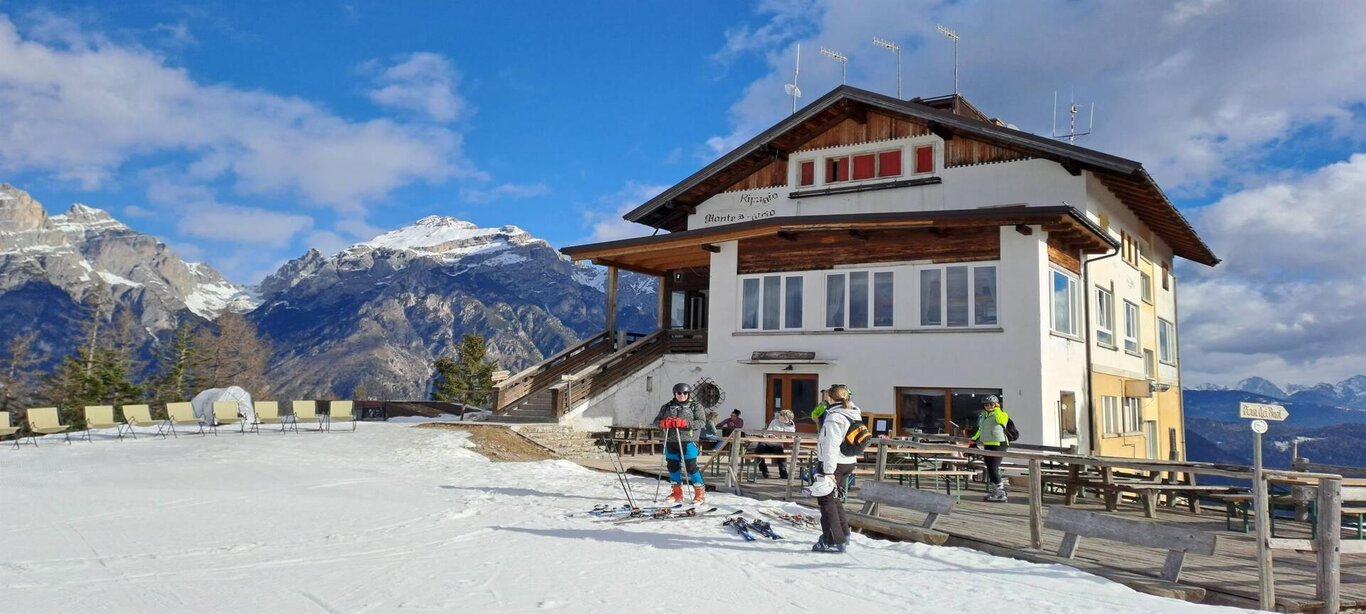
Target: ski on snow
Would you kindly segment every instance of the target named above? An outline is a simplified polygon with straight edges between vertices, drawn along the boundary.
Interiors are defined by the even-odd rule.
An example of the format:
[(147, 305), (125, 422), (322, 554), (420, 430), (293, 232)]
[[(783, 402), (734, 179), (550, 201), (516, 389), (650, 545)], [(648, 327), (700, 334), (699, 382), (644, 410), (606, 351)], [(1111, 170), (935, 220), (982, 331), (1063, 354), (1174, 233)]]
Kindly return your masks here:
[(795, 527), (815, 529), (819, 529), (819, 522), (817, 517), (811, 515), (797, 514), (789, 514), (785, 512), (775, 511), (766, 509), (761, 511), (766, 515), (782, 520)]
[(650, 515), (665, 510), (677, 509), (682, 507), (681, 503), (670, 506), (646, 506), (635, 508), (625, 505), (613, 508), (605, 505), (600, 505), (591, 510), (585, 512), (568, 514), (571, 516), (576, 516), (581, 514), (601, 518), (612, 518), (620, 516), (624, 516), (635, 517), (645, 515)]
[(649, 521), (661, 521), (680, 520), (702, 516), (717, 511), (716, 507), (706, 509), (690, 508), (676, 511), (672, 509), (661, 510), (649, 515), (615, 519), (609, 520), (615, 524)]

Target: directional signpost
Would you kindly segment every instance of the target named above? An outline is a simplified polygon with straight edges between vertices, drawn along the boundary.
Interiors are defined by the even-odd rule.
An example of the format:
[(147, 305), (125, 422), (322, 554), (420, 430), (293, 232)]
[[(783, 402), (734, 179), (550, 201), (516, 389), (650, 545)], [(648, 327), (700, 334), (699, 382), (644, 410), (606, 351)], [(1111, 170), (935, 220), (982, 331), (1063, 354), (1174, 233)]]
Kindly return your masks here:
[(1268, 420), (1283, 421), (1290, 415), (1282, 405), (1242, 402), (1239, 407), (1239, 417), (1252, 419), (1251, 428), (1254, 434), (1254, 478), (1253, 483), (1255, 523), (1257, 535), (1257, 549), (1259, 565), (1260, 607), (1264, 610), (1274, 610), (1275, 601), (1270, 542), (1270, 532), (1267, 513), (1268, 506), (1266, 484), (1263, 479), (1262, 442), (1262, 434), (1268, 431)]

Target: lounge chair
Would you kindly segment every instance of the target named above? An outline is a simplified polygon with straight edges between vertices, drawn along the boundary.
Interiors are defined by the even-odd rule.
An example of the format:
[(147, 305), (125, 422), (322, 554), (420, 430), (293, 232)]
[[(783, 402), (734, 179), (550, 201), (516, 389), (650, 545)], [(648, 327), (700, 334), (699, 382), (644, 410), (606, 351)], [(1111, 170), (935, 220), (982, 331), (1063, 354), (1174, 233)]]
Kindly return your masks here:
[(37, 446), (36, 434), (50, 434), (65, 433), (67, 442), (71, 444), (69, 426), (60, 424), (57, 407), (43, 407), (39, 408), (30, 408), (25, 415), (29, 426), (29, 439)]
[(170, 430), (174, 437), (178, 438), (177, 426), (194, 426), (198, 428), (198, 434), (205, 435), (203, 428), (203, 422), (194, 412), (191, 402), (172, 402), (166, 404), (168, 419)]
[(125, 424), (120, 427), (120, 438), (125, 431), (136, 439), (135, 427), (157, 427), (157, 435), (166, 437), (165, 427), (170, 420), (155, 420), (151, 417), (149, 406), (145, 404), (123, 405), (122, 408)]
[(353, 401), (348, 400), (344, 401), (330, 401), (329, 406), (327, 429), (330, 433), (332, 423), (336, 421), (349, 422), (353, 425), (353, 433), (356, 428), (356, 421), (353, 412)]
[(259, 427), (263, 424), (279, 424), (281, 427), (281, 432), (285, 432), (285, 420), (279, 415), (278, 401), (256, 401), (254, 404), (256, 418), (252, 425), (252, 430), (259, 435), (260, 430)]
[(216, 436), (220, 426), (236, 424), (239, 426), (239, 433), (244, 433), (245, 423), (241, 416), (238, 413), (238, 401), (215, 401), (213, 404), (213, 414), (215, 419), (215, 423), (212, 427)]
[(93, 442), (92, 433), (93, 429), (100, 429), (115, 428), (121, 430), (121, 426), (114, 420), (114, 407), (111, 405), (101, 405), (97, 406), (85, 406), (84, 410), (85, 420), (85, 428), (82, 435), (89, 441)]
[(0, 437), (14, 435), (14, 445), (17, 450), (21, 438), (17, 433), (20, 427), (11, 426), (10, 417), (10, 412), (0, 412)]
[(291, 423), (295, 432), (298, 432), (298, 423), (313, 423), (319, 426), (318, 431), (323, 430), (323, 424), (320, 417), (316, 414), (316, 401), (312, 400), (296, 400), (292, 402), (292, 407), (294, 418)]

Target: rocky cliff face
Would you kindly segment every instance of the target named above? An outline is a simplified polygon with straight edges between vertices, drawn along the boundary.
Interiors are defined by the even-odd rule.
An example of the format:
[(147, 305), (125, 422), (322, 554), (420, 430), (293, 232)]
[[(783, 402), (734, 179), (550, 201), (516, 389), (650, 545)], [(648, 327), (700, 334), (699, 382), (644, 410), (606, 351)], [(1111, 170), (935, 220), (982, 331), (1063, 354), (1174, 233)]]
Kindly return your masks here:
[(189, 314), (210, 320), (227, 308), (245, 312), (257, 304), (244, 289), (228, 282), (208, 265), (185, 262), (159, 239), (133, 230), (102, 210), (75, 203), (65, 214), (49, 216), (42, 204), (23, 191), (8, 184), (0, 184), (0, 349), (15, 334), (32, 329), (40, 330), (40, 346), (56, 360), (71, 352), (71, 333), (86, 316), (83, 303), (96, 298), (117, 308), (131, 310), (150, 340), (151, 336), (174, 327)]
[[(288, 263), (258, 286), (262, 305), (248, 316), (276, 343), (270, 374), (282, 394), (301, 396), (350, 395), (359, 384), (377, 398), (425, 398), (432, 360), (441, 355), (452, 355), (463, 334), (474, 333), (485, 336), (491, 355), (504, 369), (520, 370), (601, 330), (606, 319), (602, 271), (596, 267), (572, 265), (547, 243), (514, 226), (484, 229), (454, 218), (433, 216), (350, 247), (328, 259), (314, 249)], [(647, 331), (654, 328), (656, 303), (654, 278), (623, 275), (619, 321), (628, 330)]]

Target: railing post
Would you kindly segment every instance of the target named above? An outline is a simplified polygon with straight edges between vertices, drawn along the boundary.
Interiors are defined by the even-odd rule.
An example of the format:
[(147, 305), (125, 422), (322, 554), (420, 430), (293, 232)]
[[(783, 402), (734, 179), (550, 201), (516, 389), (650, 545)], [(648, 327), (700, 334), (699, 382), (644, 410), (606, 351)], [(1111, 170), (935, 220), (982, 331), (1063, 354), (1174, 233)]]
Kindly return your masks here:
[(1041, 462), (1037, 459), (1029, 459), (1029, 495), (1031, 547), (1037, 550), (1042, 550), (1042, 535), (1043, 519)]
[(793, 476), (798, 474), (799, 468), (798, 466), (799, 452), (801, 444), (801, 438), (793, 434), (792, 450), (788, 466), (787, 476), (785, 486), (784, 500), (788, 501), (792, 501), (792, 486)]
[(727, 485), (735, 494), (739, 494), (739, 472), (741, 437), (742, 429), (735, 429), (732, 434), (729, 469), (727, 477)]
[[(1273, 611), (1275, 606), (1275, 594), (1273, 562), (1270, 540), (1269, 514), (1267, 496), (1267, 483), (1265, 473), (1256, 470), (1253, 479), (1253, 486), (1255, 521), (1259, 578), (1259, 603), (1262, 610)], [(1260, 445), (1253, 451), (1260, 457)]]
[(1341, 493), (1341, 479), (1320, 478), (1318, 482), (1317, 505), (1317, 540), (1318, 573), (1316, 581), (1316, 595), (1324, 604), (1323, 611), (1330, 614), (1338, 612), (1340, 608), (1340, 587)]

